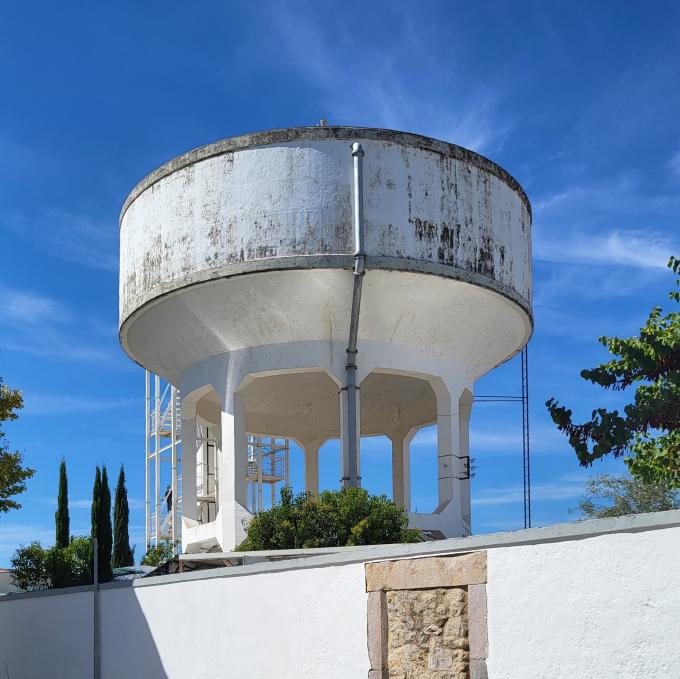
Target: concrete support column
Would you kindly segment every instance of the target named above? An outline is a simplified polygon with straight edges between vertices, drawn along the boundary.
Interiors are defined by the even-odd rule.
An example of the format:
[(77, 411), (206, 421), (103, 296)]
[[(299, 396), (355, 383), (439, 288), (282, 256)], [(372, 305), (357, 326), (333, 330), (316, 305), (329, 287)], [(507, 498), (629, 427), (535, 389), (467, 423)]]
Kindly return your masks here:
[(469, 478), (467, 478), (467, 460), (461, 446), (461, 421), (459, 399), (459, 390), (455, 384), (448, 386), (441, 382), (433, 386), (437, 401), (438, 482), (439, 504), (435, 512), (446, 516), (445, 525), (451, 526), (454, 533), (446, 537), (469, 534), (470, 529), (469, 522), (464, 522), (464, 516), (470, 516)]
[(182, 418), (182, 515), (188, 519), (197, 520), (197, 498), (196, 487), (197, 455), (196, 432), (196, 422), (194, 418), (188, 419)]
[(361, 487), (360, 460), (360, 392), (357, 388), (356, 395), (355, 430), (356, 460), (350, 460), (350, 453), (348, 400), (348, 391), (344, 388), (340, 393), (341, 464), (342, 474), (341, 483), (342, 487)]
[(245, 427), (245, 409), (243, 400), (238, 394), (234, 394), (229, 405), (232, 412), (222, 412), (222, 422), (221, 433), (222, 445), (217, 458), (219, 486), (217, 492), (222, 524), (222, 550), (229, 551), (238, 545), (246, 535), (242, 521), (250, 516), (247, 510), (247, 485), (246, 481), (247, 467), (247, 447)]
[[(463, 462), (468, 462), (468, 470), (470, 465), (469, 426), (473, 401), (473, 394), (466, 388), (459, 400), (459, 424), (460, 446), (460, 454), (463, 458)], [(461, 500), (463, 525), (469, 534), (471, 531), (471, 511), (470, 482), (469, 479), (461, 484)]]
[(413, 428), (405, 432), (401, 430), (388, 435), (391, 441), (392, 447), (392, 498), (395, 503), (405, 507), (410, 513), (410, 448), (411, 442), (417, 431), (417, 428)]
[(305, 472), (305, 491), (315, 496), (319, 495), (319, 481), (318, 458), (320, 445), (323, 443), (323, 439), (315, 439), (304, 444)]

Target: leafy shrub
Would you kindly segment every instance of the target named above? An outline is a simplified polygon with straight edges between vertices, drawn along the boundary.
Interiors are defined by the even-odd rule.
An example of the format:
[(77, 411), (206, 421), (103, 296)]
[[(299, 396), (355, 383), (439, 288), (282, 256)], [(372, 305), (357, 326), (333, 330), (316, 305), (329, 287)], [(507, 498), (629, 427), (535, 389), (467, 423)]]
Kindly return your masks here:
[(294, 494), (289, 486), (281, 489), (281, 501), (279, 505), (255, 515), (246, 526), (247, 538), (237, 547), (237, 551), (287, 549), (415, 542), (419, 541), (419, 531), (408, 529), (408, 515), (405, 509), (391, 501), (385, 495), (375, 496), (360, 488), (345, 488), (338, 491), (324, 491), (317, 497), (307, 493)]
[(25, 591), (30, 591), (44, 589), (48, 588), (49, 583), (46, 570), (46, 551), (38, 541), (33, 541), (27, 546), (19, 546), (11, 560), (11, 564), (14, 582), (21, 589)]
[(11, 561), (14, 580), (18, 587), (27, 591), (52, 588), (59, 588), (91, 584), (93, 580), (90, 559), (90, 538), (81, 536), (76, 537), (72, 536), (69, 545), (64, 548), (53, 547), (45, 549), (38, 541), (31, 542), (29, 546), (17, 549)]
[(175, 547), (173, 543), (168, 541), (166, 541), (152, 547), (149, 547), (140, 564), (144, 565), (156, 567), (161, 565), (173, 557), (175, 552)]

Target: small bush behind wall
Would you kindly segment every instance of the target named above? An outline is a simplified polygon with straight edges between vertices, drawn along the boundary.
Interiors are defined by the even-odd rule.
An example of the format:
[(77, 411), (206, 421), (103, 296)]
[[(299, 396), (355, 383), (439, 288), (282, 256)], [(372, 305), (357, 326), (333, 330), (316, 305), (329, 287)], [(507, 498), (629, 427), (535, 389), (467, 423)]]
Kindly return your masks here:
[(21, 590), (30, 591), (92, 584), (91, 541), (87, 536), (71, 536), (69, 545), (64, 548), (57, 547), (43, 548), (39, 542), (35, 541), (26, 546), (19, 547), (11, 561), (14, 582)]
[(360, 488), (346, 488), (336, 491), (324, 491), (317, 497), (307, 493), (294, 494), (289, 486), (281, 489), (281, 501), (279, 505), (255, 515), (246, 526), (246, 539), (237, 547), (238, 551), (289, 549), (399, 543), (410, 543), (419, 541), (419, 531), (408, 529), (408, 514), (404, 508), (396, 504), (383, 495), (375, 496)]

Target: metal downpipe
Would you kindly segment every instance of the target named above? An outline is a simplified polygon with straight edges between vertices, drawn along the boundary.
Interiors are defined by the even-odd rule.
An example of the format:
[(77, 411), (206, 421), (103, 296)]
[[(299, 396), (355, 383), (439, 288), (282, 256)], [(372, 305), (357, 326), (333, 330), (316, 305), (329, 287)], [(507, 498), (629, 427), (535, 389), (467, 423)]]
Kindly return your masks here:
[(343, 473), (342, 482), (343, 487), (360, 487), (360, 481), (358, 459), (359, 452), (358, 447), (359, 433), (357, 429), (357, 392), (359, 388), (356, 383), (356, 363), (359, 319), (363, 279), (365, 268), (363, 204), (363, 160), (364, 152), (361, 144), (357, 142), (352, 145), (352, 151), (354, 170), (354, 253), (353, 290), (346, 367), (346, 384), (342, 389), (346, 392), (347, 408), (348, 469)]

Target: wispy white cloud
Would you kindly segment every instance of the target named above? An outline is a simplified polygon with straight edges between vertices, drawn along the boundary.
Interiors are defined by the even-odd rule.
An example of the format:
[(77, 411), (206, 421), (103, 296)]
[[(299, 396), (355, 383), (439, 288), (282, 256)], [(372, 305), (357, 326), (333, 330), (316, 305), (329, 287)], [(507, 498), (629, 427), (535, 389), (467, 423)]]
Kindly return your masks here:
[[(69, 306), (54, 298), (39, 292), (0, 286), (0, 349), (50, 359), (98, 362), (107, 364), (120, 363), (122, 357), (118, 352), (102, 344), (101, 337), (102, 323), (95, 318), (93, 327), (85, 316), (76, 324), (76, 317)], [(98, 336), (97, 341), (87, 339), (88, 330)], [(112, 347), (115, 346), (115, 331), (110, 334)]]
[[(85, 509), (90, 510), (92, 501), (91, 499), (80, 499), (76, 500), (69, 500), (69, 509)], [(144, 500), (135, 498), (128, 497), (128, 503), (129, 509), (133, 510), (138, 509), (143, 509), (145, 505)], [(55, 502), (55, 508), (56, 506), (56, 500)]]
[[(26, 546), (33, 541), (39, 541), (44, 546), (51, 546), (55, 540), (55, 530), (53, 522), (46, 521), (38, 523), (9, 523), (3, 526), (0, 536), (0, 564), (7, 565), (15, 550), (20, 546)], [(72, 535), (86, 535), (90, 533), (90, 527), (85, 525), (71, 525), (71, 531)]]
[[(92, 501), (89, 497), (82, 499), (69, 499), (68, 505), (70, 510), (90, 510)], [(39, 503), (42, 505), (47, 505), (56, 509), (57, 503), (57, 498), (37, 497), (29, 497), (24, 500), (33, 503)], [(145, 504), (143, 499), (138, 498), (128, 497), (128, 507), (132, 510), (144, 509)], [(110, 483), (115, 484), (115, 479), (111, 479)]]
[[(517, 455), (522, 447), (522, 431), (519, 420), (517, 426), (507, 426), (501, 427), (495, 426), (493, 430), (473, 428), (470, 431), (470, 445), (471, 455), (477, 455), (484, 454), (485, 457), (497, 455)], [(532, 427), (531, 434), (532, 447), (534, 454), (550, 453), (564, 444), (564, 438), (556, 428), (550, 425), (545, 426), (541, 425)], [(433, 448), (437, 446), (437, 432), (436, 427), (428, 427), (417, 434), (412, 443), (412, 449)]]
[(671, 158), (669, 162), (669, 168), (674, 175), (680, 177), (680, 149), (678, 149)]
[[(653, 270), (665, 269), (668, 259), (674, 248), (671, 232), (667, 227), (677, 223), (680, 212), (680, 194), (651, 193), (636, 174), (624, 173), (611, 179), (595, 183), (571, 186), (541, 197), (534, 201), (533, 255), (535, 259), (553, 263), (603, 266), (621, 265)], [(607, 285), (607, 277), (602, 277), (602, 284)], [(614, 287), (609, 285), (609, 292), (614, 292)]]
[(0, 317), (5, 323), (18, 324), (35, 324), (49, 322), (62, 322), (70, 319), (70, 312), (63, 304), (52, 298), (29, 291), (6, 287), (0, 287)]
[[(334, 123), (374, 126), (412, 131), (446, 140), (479, 151), (487, 151), (501, 147), (513, 126), (513, 119), (501, 114), (501, 91), (487, 80), (476, 88), (449, 63), (444, 67), (428, 49), (428, 34), (405, 17), (399, 25), (399, 41), (389, 45), (362, 40), (355, 30), (342, 23), (331, 21), (315, 6), (304, 12), (292, 12), (283, 7), (269, 17), (271, 30), (278, 34), (277, 45), (282, 44), (286, 52), (287, 63), (298, 70), (301, 77), (320, 92), (320, 99), (325, 109), (319, 113)], [(434, 88), (430, 85), (434, 79), (441, 86)], [(419, 61), (414, 69), (414, 58)]]
[(118, 269), (117, 229), (115, 224), (101, 223), (87, 216), (79, 215), (57, 208), (51, 208), (35, 216), (29, 216), (23, 213), (14, 213), (6, 215), (0, 220), (0, 225), (16, 234), (28, 236), (47, 253), (62, 260), (92, 268), (114, 271)]
[[(568, 478), (557, 482), (532, 485), (531, 492), (532, 501), (559, 501), (581, 497), (584, 491), (582, 479), (577, 480)], [(522, 503), (524, 498), (523, 487), (519, 486), (488, 488), (473, 494), (472, 504), (476, 506), (484, 506)]]
[(130, 398), (103, 399), (92, 396), (80, 395), (52, 394), (35, 394), (27, 391), (24, 395), (24, 410), (21, 416), (55, 415), (71, 413), (84, 413), (117, 410), (138, 404), (138, 399)]
[[(565, 235), (561, 239), (537, 237), (534, 242), (534, 255), (536, 259), (550, 262), (607, 265), (617, 264), (644, 268), (665, 269), (673, 247), (669, 238), (661, 234), (630, 231), (621, 231), (616, 229), (606, 233), (577, 233), (571, 236)], [(610, 293), (617, 289), (610, 284), (608, 288)], [(609, 293), (600, 290), (600, 295)]]

